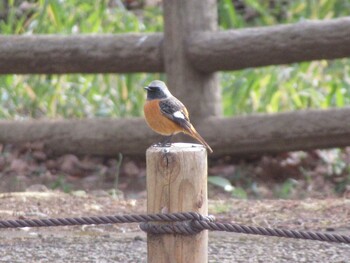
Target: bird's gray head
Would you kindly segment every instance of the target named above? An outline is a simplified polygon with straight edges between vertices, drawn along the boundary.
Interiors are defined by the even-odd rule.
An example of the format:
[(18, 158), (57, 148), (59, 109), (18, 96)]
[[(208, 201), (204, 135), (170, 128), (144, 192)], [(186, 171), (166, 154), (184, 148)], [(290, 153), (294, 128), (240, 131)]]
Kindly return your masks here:
[(163, 99), (171, 97), (172, 95), (168, 89), (166, 85), (163, 81), (158, 80), (154, 80), (146, 87), (145, 88), (147, 91), (147, 100), (158, 99)]

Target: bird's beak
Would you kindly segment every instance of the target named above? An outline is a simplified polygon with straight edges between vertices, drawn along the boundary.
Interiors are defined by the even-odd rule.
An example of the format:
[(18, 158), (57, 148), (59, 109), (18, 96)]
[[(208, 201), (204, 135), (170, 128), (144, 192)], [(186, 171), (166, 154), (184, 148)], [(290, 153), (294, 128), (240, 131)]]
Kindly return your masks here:
[(151, 89), (147, 86), (143, 88), (146, 90), (149, 91)]

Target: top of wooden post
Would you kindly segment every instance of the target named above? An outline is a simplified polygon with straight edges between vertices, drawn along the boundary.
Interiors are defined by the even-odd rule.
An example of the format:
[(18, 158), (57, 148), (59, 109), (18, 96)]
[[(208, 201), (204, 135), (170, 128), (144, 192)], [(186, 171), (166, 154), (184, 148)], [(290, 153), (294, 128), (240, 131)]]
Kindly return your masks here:
[(161, 146), (153, 145), (148, 148), (147, 151), (156, 152), (165, 152), (163, 153), (170, 152), (179, 152), (183, 151), (190, 152), (202, 151), (206, 151), (206, 149), (202, 144), (190, 143), (173, 143), (169, 146)]

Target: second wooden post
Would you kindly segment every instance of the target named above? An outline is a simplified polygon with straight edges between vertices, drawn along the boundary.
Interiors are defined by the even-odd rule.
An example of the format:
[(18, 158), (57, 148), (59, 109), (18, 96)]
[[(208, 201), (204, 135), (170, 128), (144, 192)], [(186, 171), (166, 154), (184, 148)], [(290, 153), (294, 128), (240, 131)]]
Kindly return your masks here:
[[(190, 144), (173, 144), (172, 147), (152, 147), (148, 149), (146, 154), (147, 164), (147, 207), (148, 213), (197, 212), (207, 216), (208, 211), (207, 198), (207, 152), (202, 146)], [(207, 255), (208, 245), (208, 235), (207, 231), (203, 231), (198, 234), (189, 236), (179, 235), (158, 235), (148, 234), (147, 240), (148, 244), (148, 262), (151, 263), (203, 263), (208, 261)]]

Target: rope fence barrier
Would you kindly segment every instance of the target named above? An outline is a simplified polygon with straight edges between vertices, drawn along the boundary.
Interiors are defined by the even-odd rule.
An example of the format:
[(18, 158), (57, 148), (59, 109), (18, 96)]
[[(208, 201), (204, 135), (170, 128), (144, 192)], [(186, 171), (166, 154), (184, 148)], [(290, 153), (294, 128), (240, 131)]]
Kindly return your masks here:
[[(156, 214), (138, 214), (122, 215), (100, 216), (65, 218), (33, 219), (7, 220), (0, 220), (0, 228), (44, 227), (86, 225), (116, 224), (117, 223), (140, 223), (140, 229), (148, 233), (157, 234), (173, 234), (194, 235), (204, 230), (233, 232), (238, 233), (280, 237), (312, 240), (350, 244), (350, 236), (345, 235), (321, 232), (307, 231), (292, 230), (277, 228), (270, 228), (249, 226), (233, 223), (225, 223), (215, 222), (215, 216), (206, 216), (193, 212), (186, 212), (182, 213)], [(161, 222), (165, 224), (155, 224), (151, 222)]]

